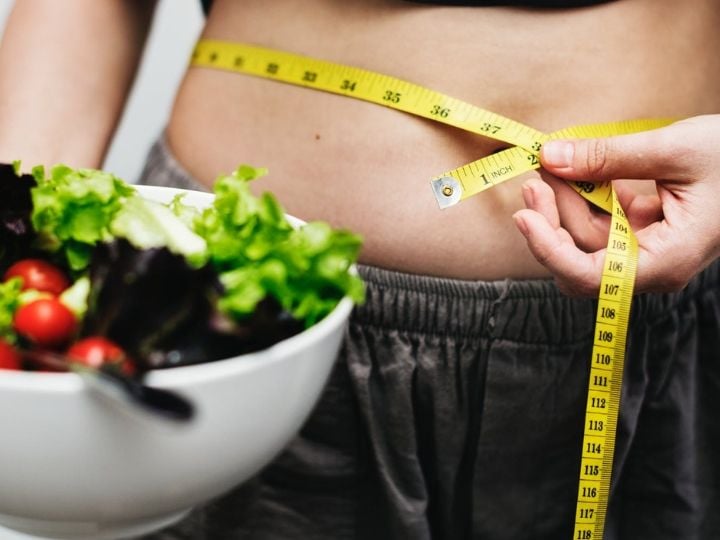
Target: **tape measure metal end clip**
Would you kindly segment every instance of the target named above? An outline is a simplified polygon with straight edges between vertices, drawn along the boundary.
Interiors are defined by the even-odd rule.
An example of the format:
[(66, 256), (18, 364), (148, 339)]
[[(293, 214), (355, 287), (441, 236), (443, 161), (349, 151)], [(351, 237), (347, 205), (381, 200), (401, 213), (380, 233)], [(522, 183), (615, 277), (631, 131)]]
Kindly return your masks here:
[(440, 209), (444, 209), (459, 203), (462, 196), (462, 186), (458, 180), (449, 176), (446, 176), (431, 180), (432, 188)]

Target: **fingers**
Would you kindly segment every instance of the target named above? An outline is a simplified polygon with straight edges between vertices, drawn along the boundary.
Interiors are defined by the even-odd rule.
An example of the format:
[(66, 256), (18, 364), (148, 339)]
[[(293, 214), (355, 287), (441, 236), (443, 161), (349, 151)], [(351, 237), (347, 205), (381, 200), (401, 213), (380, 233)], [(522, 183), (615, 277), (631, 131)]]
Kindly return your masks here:
[[(527, 181), (523, 189), (523, 194), (530, 208), (516, 212), (513, 217), (518, 228), (524, 236), (532, 255), (553, 274), (560, 290), (570, 296), (597, 296), (602, 276), (606, 249), (600, 249), (592, 253), (587, 253), (578, 248), (568, 231), (559, 226), (557, 209), (554, 204), (553, 192), (539, 180)], [(679, 226), (663, 221), (654, 221), (647, 226), (636, 231), (639, 247), (639, 255), (634, 294), (649, 292), (672, 292), (682, 290), (696, 273), (709, 264), (715, 255), (705, 256), (709, 250), (701, 243), (703, 236), (696, 233), (703, 227), (692, 220), (679, 220)]]
[(546, 170), (565, 179), (599, 181), (611, 180), (619, 178), (638, 179), (669, 179), (682, 180), (691, 178), (695, 172), (698, 160), (693, 142), (696, 137), (696, 132), (689, 123), (680, 122), (663, 128), (632, 134), (603, 138), (549, 141), (544, 144), (541, 150), (541, 163)]
[[(528, 209), (518, 211), (513, 217), (518, 228), (525, 237), (529, 248), (535, 258), (552, 272), (561, 291), (571, 296), (589, 296), (596, 295), (600, 284), (604, 250), (589, 254), (578, 248), (567, 230), (560, 227), (560, 218), (553, 190), (543, 181), (534, 179), (526, 182), (523, 186), (523, 196)], [(576, 193), (570, 189), (575, 201), (579, 199)], [(604, 239), (607, 239), (607, 230), (604, 230)]]
[(527, 208), (537, 211), (544, 216), (552, 227), (556, 229), (560, 227), (561, 222), (553, 190), (546, 183), (536, 179), (531, 179), (523, 184), (522, 189), (523, 198)]
[(553, 228), (543, 215), (533, 210), (525, 209), (515, 213), (513, 217), (518, 228), (525, 237), (530, 250), (537, 260), (554, 275), (558, 286), (563, 293), (572, 296), (596, 296), (598, 292), (602, 270), (604, 250), (590, 254), (584, 252), (577, 248), (565, 230)]
[[(535, 190), (544, 189), (555, 193), (553, 199), (556, 204), (557, 211), (562, 225), (573, 237), (577, 246), (588, 253), (604, 248), (609, 233), (610, 217), (604, 211), (597, 209), (578, 195), (576, 191), (568, 185), (566, 181), (557, 179), (545, 173), (543, 177), (545, 182), (535, 181), (531, 188)], [(527, 206), (533, 209), (538, 210), (538, 208)]]
[(638, 186), (638, 182), (624, 181), (613, 181), (613, 187), (618, 197), (619, 202), (630, 222), (631, 227), (635, 230), (641, 230), (656, 222), (662, 221), (664, 217), (662, 201), (655, 190), (654, 194), (644, 193), (638, 193), (635, 187)]

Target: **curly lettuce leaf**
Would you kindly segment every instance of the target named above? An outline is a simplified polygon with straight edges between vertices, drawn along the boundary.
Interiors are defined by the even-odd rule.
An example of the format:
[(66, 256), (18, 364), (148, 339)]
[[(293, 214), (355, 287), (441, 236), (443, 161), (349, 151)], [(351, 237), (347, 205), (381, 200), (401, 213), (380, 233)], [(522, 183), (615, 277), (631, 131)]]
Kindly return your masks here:
[(265, 170), (242, 166), (232, 174), (218, 178), (215, 184), (215, 198), (213, 206), (202, 213), (195, 223), (195, 231), (207, 241), (209, 259), (219, 272), (224, 292), (218, 303), (221, 311), (237, 321), (250, 316), (261, 301), (270, 297), (294, 317), (309, 327), (330, 312), (345, 295), (359, 303), (364, 299), (364, 287), (359, 277), (351, 272), (350, 268), (357, 258), (362, 242), (359, 236), (348, 231), (334, 229), (324, 222), (316, 222), (294, 229), (285, 217), (284, 209), (271, 194), (266, 193), (256, 198), (249, 190), (249, 182), (263, 175)]
[(185, 194), (181, 193), (182, 194), (175, 195), (168, 205), (167, 205), (172, 212), (176, 216), (191, 230), (194, 222), (200, 214), (200, 211), (197, 207), (188, 205), (184, 202)]
[[(32, 191), (33, 212), (31, 222), (41, 238), (41, 244), (48, 251), (59, 252), (63, 255), (69, 267), (74, 270), (81, 270), (87, 267), (93, 247), (98, 243), (111, 240), (113, 236), (110, 230), (110, 224), (127, 199), (136, 193), (134, 188), (110, 173), (91, 169), (75, 169), (62, 165), (57, 165), (51, 169), (49, 177), (43, 178)], [(34, 171), (36, 178), (44, 176), (42, 169)]]
[(139, 197), (127, 198), (121, 209), (114, 215), (109, 228), (113, 236), (128, 239), (134, 246), (145, 249), (161, 247), (166, 247), (172, 252), (184, 256), (196, 266), (201, 266), (206, 261), (206, 250), (207, 246), (205, 240), (196, 234), (166, 205)]
[(39, 184), (32, 191), (33, 210), (32, 222), (40, 237), (40, 245), (48, 251), (61, 253), (67, 264), (73, 271), (81, 271), (87, 267), (93, 250), (97, 244), (110, 241), (116, 238), (125, 238), (138, 248), (167, 247), (170, 251), (184, 256), (198, 266), (204, 264), (206, 247), (205, 241), (191, 230), (186, 222), (188, 216), (178, 217), (179, 203), (175, 203), (174, 208), (142, 198), (133, 187), (111, 173), (90, 169), (75, 169), (62, 165), (51, 168), (50, 176), (46, 178), (44, 169), (40, 167), (32, 171)]
[(215, 199), (212, 207), (205, 210), (194, 224), (195, 231), (207, 241), (209, 258), (217, 269), (221, 271), (242, 266), (260, 260), (279, 243), (283, 241), (292, 229), (289, 223), (285, 221), (282, 208), (273, 196), (267, 193), (259, 198), (252, 196), (249, 187), (249, 181), (265, 174), (264, 170), (242, 166), (231, 175), (219, 177), (214, 186)]

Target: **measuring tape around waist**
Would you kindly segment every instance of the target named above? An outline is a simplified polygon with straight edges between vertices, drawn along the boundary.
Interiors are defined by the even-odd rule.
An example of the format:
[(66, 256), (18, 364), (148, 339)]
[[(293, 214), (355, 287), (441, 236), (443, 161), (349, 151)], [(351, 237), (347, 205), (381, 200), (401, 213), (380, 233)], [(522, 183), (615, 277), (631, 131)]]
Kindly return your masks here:
[[(193, 53), (191, 65), (232, 71), (356, 98), (433, 120), (515, 146), (431, 178), (432, 190), (440, 207), (447, 208), (471, 196), (540, 166), (539, 155), (541, 145), (549, 139), (599, 137), (636, 132), (660, 127), (671, 123), (668, 119), (633, 120), (567, 128), (550, 134), (546, 134), (505, 117), (415, 84), (375, 72), (257, 46), (212, 40), (200, 40)], [(603, 535), (612, 471), (616, 426), (620, 403), (626, 339), (635, 278), (638, 248), (636, 238), (609, 182), (600, 184), (573, 182), (572, 186), (580, 195), (611, 214), (611, 223), (597, 309), (586, 406), (573, 540), (600, 540)]]

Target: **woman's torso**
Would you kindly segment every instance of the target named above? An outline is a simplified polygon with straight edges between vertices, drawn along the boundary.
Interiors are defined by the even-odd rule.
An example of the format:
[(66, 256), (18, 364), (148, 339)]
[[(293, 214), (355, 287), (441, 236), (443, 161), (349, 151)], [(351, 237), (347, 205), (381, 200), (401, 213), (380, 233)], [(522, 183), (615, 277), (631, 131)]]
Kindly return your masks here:
[[(202, 36), (267, 46), (388, 74), (440, 91), (547, 132), (571, 125), (644, 117), (682, 117), (720, 111), (720, 4), (714, 0), (622, 0), (589, 8), (566, 10), (440, 7), (385, 0), (215, 0)], [(370, 103), (243, 75), (200, 68), (190, 68), (180, 89), (167, 133), (171, 148), (190, 173), (209, 185), (219, 172), (229, 172), (242, 162), (269, 168), (271, 174), (255, 184), (256, 191), (272, 190), (290, 213), (307, 220), (322, 219), (364, 235), (362, 262), (414, 273), (473, 279), (527, 278), (547, 275), (528, 251), (510, 216), (523, 205), (519, 188), (527, 174), (445, 210), (439, 209), (430, 189), (430, 177), (479, 158), (507, 145)]]

